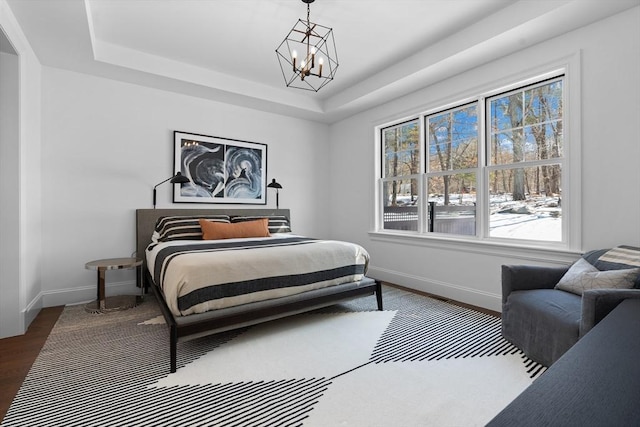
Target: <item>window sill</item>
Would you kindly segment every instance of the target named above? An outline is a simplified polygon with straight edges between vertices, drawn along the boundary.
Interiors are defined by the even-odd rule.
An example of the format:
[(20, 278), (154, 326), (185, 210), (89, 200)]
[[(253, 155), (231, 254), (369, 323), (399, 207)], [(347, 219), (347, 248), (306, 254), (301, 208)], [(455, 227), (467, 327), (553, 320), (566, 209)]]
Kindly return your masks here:
[(581, 256), (582, 252), (570, 250), (560, 244), (556, 244), (509, 242), (493, 240), (485, 240), (453, 237), (440, 235), (430, 235), (381, 231), (370, 231), (369, 235), (373, 241), (417, 246), (429, 248), (452, 250), (470, 253), (505, 257), (531, 261), (551, 263), (566, 265), (571, 263)]

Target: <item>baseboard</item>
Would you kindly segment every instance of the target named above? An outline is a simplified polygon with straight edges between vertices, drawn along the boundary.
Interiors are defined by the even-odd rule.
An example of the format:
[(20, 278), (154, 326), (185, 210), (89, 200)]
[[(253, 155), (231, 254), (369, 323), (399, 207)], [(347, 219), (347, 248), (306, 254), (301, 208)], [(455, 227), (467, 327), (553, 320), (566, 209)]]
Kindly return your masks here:
[(43, 297), (42, 293), (40, 293), (28, 304), (23, 313), (24, 319), (24, 325), (25, 325), (24, 329), (25, 333), (29, 326), (36, 317), (40, 311), (43, 307)]
[[(42, 307), (49, 307), (84, 303), (96, 300), (96, 285), (62, 289), (42, 292)], [(137, 287), (135, 279), (129, 281), (106, 283), (105, 290), (107, 296), (119, 295), (138, 294), (142, 291)]]
[(411, 289), (431, 294), (494, 311), (501, 312), (501, 295), (482, 291), (468, 287), (458, 285), (439, 281), (423, 277), (411, 275), (402, 272), (370, 266), (367, 273), (367, 276)]
[[(412, 275), (397, 271), (370, 266), (367, 275), (372, 278), (416, 290), (432, 294), (495, 311), (501, 311), (501, 295), (490, 293), (467, 287)], [(42, 307), (49, 307), (85, 303), (96, 299), (96, 287), (94, 285), (41, 292), (25, 310), (25, 321), (29, 324)], [(106, 285), (106, 296), (116, 295), (139, 294), (141, 289), (136, 286), (135, 280), (110, 283)]]

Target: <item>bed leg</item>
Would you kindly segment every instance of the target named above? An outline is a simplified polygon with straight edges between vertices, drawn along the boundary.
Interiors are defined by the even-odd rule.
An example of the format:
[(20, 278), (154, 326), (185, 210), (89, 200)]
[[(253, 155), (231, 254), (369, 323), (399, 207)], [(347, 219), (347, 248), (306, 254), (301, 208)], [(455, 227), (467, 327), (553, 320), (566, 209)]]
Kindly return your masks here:
[(171, 325), (170, 328), (170, 373), (175, 373), (177, 369), (177, 328), (175, 325)]
[(380, 281), (376, 281), (376, 296), (378, 309), (379, 311), (383, 311), (382, 289), (382, 285)]

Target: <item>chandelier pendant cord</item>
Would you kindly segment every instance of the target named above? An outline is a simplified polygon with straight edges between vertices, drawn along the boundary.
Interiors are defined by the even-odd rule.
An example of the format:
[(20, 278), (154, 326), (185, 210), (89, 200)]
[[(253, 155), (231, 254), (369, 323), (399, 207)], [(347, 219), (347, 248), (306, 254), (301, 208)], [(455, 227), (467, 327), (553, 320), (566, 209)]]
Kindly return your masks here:
[[(307, 3), (307, 17), (306, 32), (305, 36), (306, 40), (306, 56), (305, 63), (301, 70), (301, 79), (304, 80), (305, 76), (309, 76), (314, 66), (315, 59), (313, 54), (310, 55), (310, 42), (311, 36), (310, 13), (310, 3)], [(308, 58), (311, 57), (311, 60)]]
[[(310, 16), (310, 3), (307, 3), (307, 58), (309, 55), (309, 48), (311, 35)], [(313, 55), (312, 58), (312, 62), (311, 67), (312, 69), (314, 65), (313, 62)]]

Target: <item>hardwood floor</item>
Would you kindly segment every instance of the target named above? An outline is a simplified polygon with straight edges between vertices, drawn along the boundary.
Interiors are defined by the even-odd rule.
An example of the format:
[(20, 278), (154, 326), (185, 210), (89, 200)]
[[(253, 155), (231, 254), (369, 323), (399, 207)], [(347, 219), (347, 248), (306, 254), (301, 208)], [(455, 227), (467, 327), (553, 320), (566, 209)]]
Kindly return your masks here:
[(413, 289), (387, 282), (383, 282), (383, 284), (389, 286), (393, 287), (417, 294), (425, 296), (443, 301), (466, 308), (467, 308), (486, 314), (496, 317), (501, 317), (501, 313), (493, 310), (487, 309), (473, 305), (446, 298), (433, 294)]
[(0, 420), (4, 419), (10, 405), (47, 338), (60, 315), (64, 306), (42, 309), (27, 330), (26, 334), (14, 337), (0, 339)]

